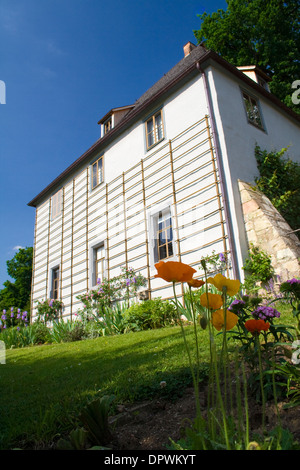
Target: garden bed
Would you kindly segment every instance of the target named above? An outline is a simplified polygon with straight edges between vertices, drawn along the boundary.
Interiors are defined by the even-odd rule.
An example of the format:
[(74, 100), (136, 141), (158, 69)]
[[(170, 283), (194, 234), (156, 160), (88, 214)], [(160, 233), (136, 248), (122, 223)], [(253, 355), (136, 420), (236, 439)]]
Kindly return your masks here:
[[(189, 425), (189, 420), (195, 419), (195, 397), (193, 388), (187, 388), (183, 397), (179, 399), (174, 403), (164, 400), (156, 400), (144, 402), (128, 407), (121, 413), (111, 418), (110, 422), (113, 429), (113, 440), (108, 446), (118, 450), (165, 450), (170, 447), (171, 443), (170, 438), (176, 442), (184, 436), (184, 428)], [(278, 403), (278, 408), (281, 425), (283, 430), (287, 430), (291, 433), (294, 440), (300, 442), (300, 405), (290, 408), (285, 408), (285, 404), (289, 403), (285, 400)], [(250, 398), (249, 400), (250, 420), (249, 418), (251, 432), (261, 434), (262, 412), (261, 404)], [(266, 432), (269, 433), (278, 423), (278, 417), (276, 407), (274, 401), (266, 402)], [(206, 389), (200, 389), (200, 403), (205, 411), (207, 394)]]

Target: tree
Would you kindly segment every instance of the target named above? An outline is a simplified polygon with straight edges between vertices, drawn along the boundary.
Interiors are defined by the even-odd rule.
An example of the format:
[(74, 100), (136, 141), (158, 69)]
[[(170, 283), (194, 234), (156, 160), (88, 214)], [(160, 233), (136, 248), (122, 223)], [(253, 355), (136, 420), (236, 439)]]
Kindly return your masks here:
[(30, 309), (31, 280), (32, 276), (32, 269), (33, 247), (19, 248), (19, 250), (12, 259), (6, 262), (8, 275), (15, 280), (15, 282), (7, 281), (4, 282), (4, 289), (0, 290), (0, 312), (4, 309), (8, 310), (12, 307), (28, 310)]
[(294, 91), (292, 87), (293, 82), (300, 79), (300, 31), (299, 27), (300, 15), (299, 0), (227, 0), (228, 7), (226, 11), (220, 9), (210, 15), (205, 13), (199, 16), (202, 21), (201, 28), (194, 32), (199, 44), (203, 42), (206, 47), (218, 53), (226, 60), (236, 66), (249, 65), (256, 65), (271, 77), (270, 88), (271, 92), (297, 113), (300, 114), (300, 106), (292, 102), (292, 95)]

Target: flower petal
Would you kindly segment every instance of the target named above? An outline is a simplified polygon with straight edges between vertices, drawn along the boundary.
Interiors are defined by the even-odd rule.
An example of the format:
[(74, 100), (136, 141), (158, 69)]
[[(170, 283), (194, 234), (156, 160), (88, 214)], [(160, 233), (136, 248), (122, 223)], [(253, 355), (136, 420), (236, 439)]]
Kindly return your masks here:
[(202, 306), (212, 309), (216, 310), (220, 308), (223, 304), (223, 302), (222, 298), (219, 294), (205, 293), (200, 296), (200, 302)]
[[(211, 320), (214, 327), (219, 331), (220, 331), (224, 328), (225, 322), (225, 317), (223, 309), (221, 309), (214, 312), (213, 312), (212, 316), (212, 320)], [(232, 312), (228, 310), (226, 310), (226, 331), (231, 330), (237, 324), (238, 320), (238, 316), (236, 315)]]
[(157, 270), (157, 274), (153, 277), (157, 278), (161, 278), (168, 282), (186, 282), (191, 280), (196, 270), (188, 265), (183, 263), (174, 261), (169, 261), (165, 262), (161, 261), (155, 265)]
[(204, 281), (196, 279), (192, 279), (188, 281), (187, 282), (190, 287), (198, 288), (204, 285), (205, 283)]
[(214, 285), (218, 290), (222, 292), (223, 291), (223, 287), (226, 287), (226, 291), (229, 296), (233, 296), (233, 295), (237, 294), (240, 288), (240, 281), (238, 280), (232, 280), (226, 277), (219, 273), (213, 277), (208, 277), (207, 282)]

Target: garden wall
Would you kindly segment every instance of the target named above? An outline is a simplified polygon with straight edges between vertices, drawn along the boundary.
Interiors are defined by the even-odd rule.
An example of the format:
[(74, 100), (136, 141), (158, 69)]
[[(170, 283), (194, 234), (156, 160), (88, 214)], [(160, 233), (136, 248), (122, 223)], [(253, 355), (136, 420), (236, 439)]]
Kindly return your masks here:
[(280, 214), (267, 197), (257, 189), (248, 183), (238, 180), (243, 213), (248, 243), (252, 243), (268, 253), (271, 256), (272, 264), (276, 274), (280, 276), (282, 282), (288, 279), (299, 276), (300, 269), (300, 241), (285, 220)]

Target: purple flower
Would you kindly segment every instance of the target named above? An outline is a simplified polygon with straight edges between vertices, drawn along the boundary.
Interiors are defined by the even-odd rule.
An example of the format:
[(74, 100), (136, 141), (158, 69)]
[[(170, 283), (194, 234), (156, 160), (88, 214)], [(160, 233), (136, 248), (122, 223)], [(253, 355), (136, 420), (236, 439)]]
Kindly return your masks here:
[(11, 312), (15, 311), (14, 310), (14, 307), (11, 307)]
[(97, 280), (97, 284), (100, 285), (101, 283), (101, 278), (98, 278)]
[(225, 257), (223, 253), (220, 253), (219, 256), (220, 261), (224, 263), (226, 261)]
[(290, 280), (285, 281), (288, 283), (292, 285), (295, 284), (300, 284), (300, 280), (295, 278), (294, 278)]
[(3, 310), (3, 314), (5, 315), (6, 314), (6, 310), (4, 308)]
[(6, 320), (6, 316), (4, 313), (1, 317), (1, 319), (5, 321)]
[(126, 285), (129, 286), (130, 286), (130, 279), (126, 279)]
[(275, 309), (271, 307), (265, 306), (259, 306), (261, 307), (257, 307), (252, 313), (252, 314), (256, 319), (269, 320), (276, 317), (277, 318), (281, 317), (280, 316), (280, 312), (279, 312)]

